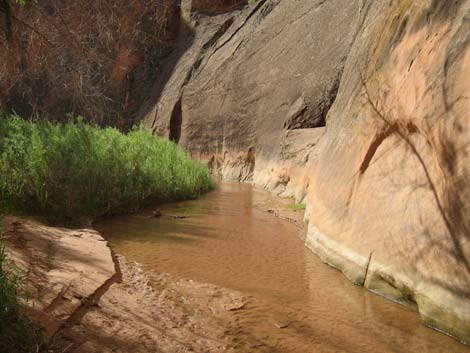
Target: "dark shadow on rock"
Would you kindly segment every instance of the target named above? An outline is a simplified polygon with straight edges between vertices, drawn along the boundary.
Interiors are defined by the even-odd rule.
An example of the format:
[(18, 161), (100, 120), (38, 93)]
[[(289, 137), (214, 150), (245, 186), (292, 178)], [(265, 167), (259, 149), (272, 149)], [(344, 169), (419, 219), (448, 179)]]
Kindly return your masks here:
[(466, 0), (433, 0), (429, 7), (425, 10), (420, 18), (416, 23), (413, 29), (416, 31), (432, 23), (438, 23), (448, 21), (453, 21), (457, 12), (459, 11), (461, 7), (465, 4)]
[[(178, 34), (176, 47), (168, 57), (162, 64), (163, 68), (163, 72), (154, 85), (149, 99), (143, 106), (138, 115), (141, 120), (151, 112), (157, 102), (159, 102), (166, 85), (171, 78), (179, 61), (193, 44), (195, 35), (194, 31), (189, 26), (182, 21), (180, 27)], [(156, 114), (153, 118), (151, 126), (153, 129), (157, 118)], [(181, 105), (181, 100), (179, 104)]]
[(181, 136), (182, 122), (182, 99), (180, 96), (180, 98), (174, 107), (170, 118), (170, 132), (169, 139), (177, 144), (178, 144)]

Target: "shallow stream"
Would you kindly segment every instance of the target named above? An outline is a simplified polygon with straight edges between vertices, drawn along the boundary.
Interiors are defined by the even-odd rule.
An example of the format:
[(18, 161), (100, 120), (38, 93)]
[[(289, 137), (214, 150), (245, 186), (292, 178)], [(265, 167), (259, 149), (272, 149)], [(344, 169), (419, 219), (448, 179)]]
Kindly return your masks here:
[(242, 292), (247, 298), (246, 306), (233, 313), (238, 324), (237, 332), (230, 332), (242, 340), (253, 342), (251, 352), (256, 352), (381, 353), (451, 353), (470, 352), (469, 348), (444, 335), (425, 327), (420, 321), (417, 313), (353, 285), (339, 272), (325, 265), (304, 246), (302, 238), (305, 232), (299, 225), (267, 211), (275, 207), (287, 207), (291, 201), (276, 198), (249, 185), (222, 183), (216, 190), (197, 200), (168, 204), (160, 207), (162, 217), (152, 217), (152, 209), (138, 214), (110, 219), (97, 225), (98, 230), (107, 238), (115, 251), (153, 271), (233, 289)]

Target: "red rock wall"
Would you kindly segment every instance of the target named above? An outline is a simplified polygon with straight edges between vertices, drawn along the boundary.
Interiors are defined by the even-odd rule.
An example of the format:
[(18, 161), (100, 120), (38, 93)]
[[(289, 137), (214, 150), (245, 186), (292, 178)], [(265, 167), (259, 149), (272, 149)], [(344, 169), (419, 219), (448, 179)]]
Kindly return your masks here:
[(470, 90), (470, 61), (468, 16), (470, 5), (469, 1), (443, 2), (422, 0), (385, 3), (374, 5), (362, 30), (363, 35), (352, 48), (345, 70), (337, 99), (327, 118), (327, 129), (318, 149), (319, 160), (312, 166), (308, 199), (310, 223), (307, 244), (326, 261), (342, 270), (351, 280), (385, 296), (417, 308), (426, 324), (450, 333), (470, 343), (470, 223), (465, 215), (470, 213), (470, 189), (464, 180), (470, 179), (470, 123), (468, 94)]

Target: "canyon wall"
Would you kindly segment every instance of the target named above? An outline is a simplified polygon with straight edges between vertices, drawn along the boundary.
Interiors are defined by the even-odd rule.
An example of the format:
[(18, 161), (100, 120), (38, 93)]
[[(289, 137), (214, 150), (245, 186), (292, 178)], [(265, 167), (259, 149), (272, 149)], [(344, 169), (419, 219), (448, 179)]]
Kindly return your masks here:
[(470, 225), (466, 218), (470, 205), (470, 190), (464, 181), (470, 176), (469, 149), (469, 74), (470, 66), (468, 46), (469, 32), (468, 14), (470, 3), (462, 1), (453, 3), (401, 1), (372, 7), (363, 27), (362, 34), (350, 52), (337, 99), (328, 116), (329, 127), (319, 149), (319, 159), (313, 167), (309, 202), (311, 215), (307, 245), (327, 261), (340, 269), (353, 281), (390, 298), (416, 307), (427, 324), (451, 333), (468, 343), (470, 334)]
[(397, 301), (416, 307), (425, 323), (451, 333), (465, 341), (470, 342), (470, 225), (468, 217), (470, 206), (470, 188), (466, 181), (470, 176), (470, 128), (469, 124), (470, 60), (469, 1), (444, 2), (440, 1), (398, 1), (372, 6), (358, 38), (349, 55), (337, 99), (328, 116), (328, 128), (319, 148), (319, 159), (312, 168), (309, 202), (311, 217), (307, 245), (327, 261), (340, 269), (353, 281)]
[[(305, 149), (316, 142), (323, 132), (327, 113), (334, 100), (347, 56), (356, 35), (358, 24), (363, 16), (363, 6), (360, 1), (350, 1), (345, 5), (343, 1), (262, 1), (242, 12), (209, 17), (195, 14), (187, 25), (187, 31), (181, 35), (180, 46), (184, 52), (168, 61), (168, 80), (155, 85), (153, 102), (142, 111), (145, 123), (157, 133), (175, 140), (193, 155), (209, 163), (214, 172), (228, 179), (251, 181), (255, 178), (257, 184), (276, 184), (271, 171), (277, 169), (288, 161), (293, 165), (304, 166), (309, 154), (300, 156), (290, 142), (303, 140)], [(279, 175), (280, 188), (285, 187), (287, 176)], [(312, 30), (312, 24), (320, 30)]]
[(379, 294), (417, 309), (425, 323), (453, 335), (463, 341), (470, 342), (470, 188), (467, 181), (470, 177), (470, 49), (470, 1), (406, 0), (393, 1), (377, 0), (326, 1), (314, 0), (261, 0), (243, 10), (200, 12), (189, 1), (182, 7), (184, 24), (177, 40), (177, 48), (164, 66), (161, 80), (154, 87), (151, 98), (140, 112), (144, 122), (158, 134), (174, 140), (195, 157), (207, 163), (214, 173), (226, 179), (252, 182), (273, 192), (307, 203), (306, 218), (309, 222), (306, 244), (326, 262), (342, 271), (350, 280)]

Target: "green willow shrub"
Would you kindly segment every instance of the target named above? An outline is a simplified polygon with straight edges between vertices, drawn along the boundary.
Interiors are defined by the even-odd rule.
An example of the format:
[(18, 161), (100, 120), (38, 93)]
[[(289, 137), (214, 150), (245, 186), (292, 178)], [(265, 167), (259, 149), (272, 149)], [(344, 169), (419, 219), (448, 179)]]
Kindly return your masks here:
[(68, 124), (52, 123), (44, 119), (31, 123), (16, 116), (2, 116), (0, 122), (0, 210), (19, 212), (44, 216), (52, 220), (78, 219), (83, 216), (96, 216), (138, 208), (148, 201), (169, 201), (196, 197), (201, 193), (210, 190), (213, 186), (207, 167), (191, 159), (174, 143), (155, 136), (144, 127), (136, 127), (126, 135), (113, 128), (100, 128), (84, 123), (81, 118), (71, 118)]

